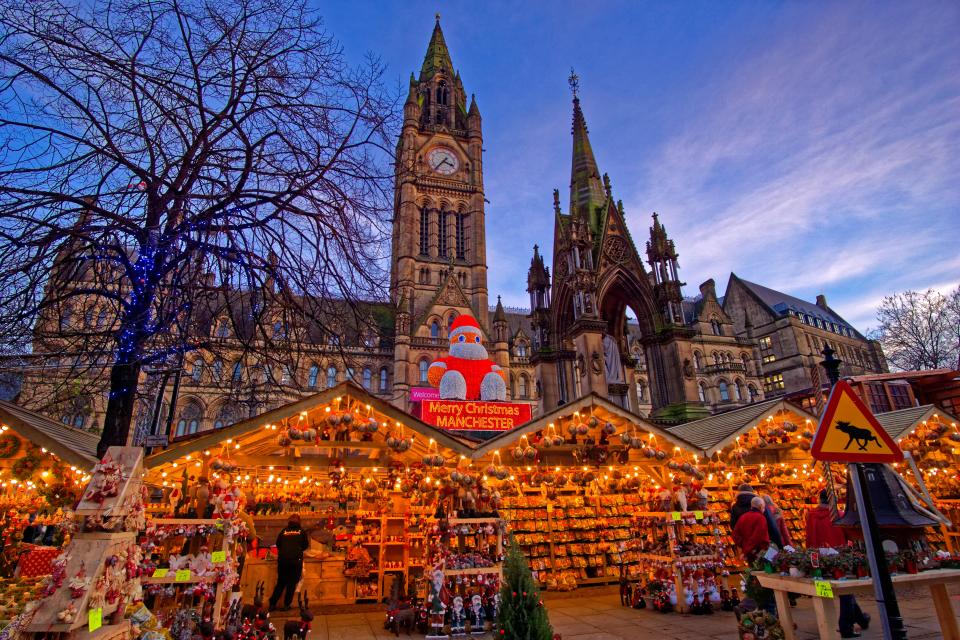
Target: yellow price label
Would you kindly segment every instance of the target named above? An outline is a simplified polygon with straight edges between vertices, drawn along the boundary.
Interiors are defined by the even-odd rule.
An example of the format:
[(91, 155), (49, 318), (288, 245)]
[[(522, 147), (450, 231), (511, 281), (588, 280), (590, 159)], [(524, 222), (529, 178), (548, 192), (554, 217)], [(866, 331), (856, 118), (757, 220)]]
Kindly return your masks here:
[(169, 570), (166, 568), (159, 568), (155, 569), (152, 575), (153, 578), (163, 578), (167, 576)]
[(218, 551), (213, 551), (211, 555), (211, 559), (212, 563), (224, 563), (226, 560), (226, 552), (222, 550)]
[(681, 513), (676, 511), (675, 511), (671, 513), (673, 521), (680, 521), (681, 519)]
[(191, 570), (187, 569), (176, 570), (175, 579), (176, 582), (185, 582), (191, 580)]
[(102, 615), (103, 611), (102, 608), (88, 609), (88, 623), (89, 631), (92, 632), (98, 630), (102, 625)]
[(829, 581), (819, 580), (815, 580), (814, 583), (817, 597), (832, 599), (834, 598), (834, 596), (831, 583)]
[(703, 511), (694, 511), (694, 516), (696, 520), (701, 520), (705, 517)]

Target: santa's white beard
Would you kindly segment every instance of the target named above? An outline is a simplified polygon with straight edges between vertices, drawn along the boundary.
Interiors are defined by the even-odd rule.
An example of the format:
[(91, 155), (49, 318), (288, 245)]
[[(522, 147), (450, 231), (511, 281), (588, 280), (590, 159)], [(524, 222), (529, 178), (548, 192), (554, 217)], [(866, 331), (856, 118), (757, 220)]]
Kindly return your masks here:
[(449, 349), (449, 355), (455, 357), (471, 360), (484, 360), (488, 359), (488, 355), (487, 351), (482, 343), (471, 343), (467, 342), (461, 343), (457, 342), (452, 344)]

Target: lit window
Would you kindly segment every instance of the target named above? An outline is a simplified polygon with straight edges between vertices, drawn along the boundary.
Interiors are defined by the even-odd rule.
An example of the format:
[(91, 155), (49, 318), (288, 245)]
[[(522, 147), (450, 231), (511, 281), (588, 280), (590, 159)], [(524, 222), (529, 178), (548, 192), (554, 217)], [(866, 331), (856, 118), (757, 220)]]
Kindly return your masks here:
[(764, 376), (764, 388), (765, 392), (772, 392), (776, 390), (781, 390), (785, 387), (783, 378), (783, 374), (776, 374), (772, 375)]
[(775, 361), (777, 357), (773, 354), (769, 354), (762, 357), (762, 363), (767, 364)]
[(768, 335), (764, 337), (760, 338), (759, 343), (761, 349), (768, 349), (772, 348), (772, 339)]
[(367, 391), (371, 390), (372, 382), (372, 372), (370, 368), (364, 368), (362, 375), (362, 382), (363, 386)]

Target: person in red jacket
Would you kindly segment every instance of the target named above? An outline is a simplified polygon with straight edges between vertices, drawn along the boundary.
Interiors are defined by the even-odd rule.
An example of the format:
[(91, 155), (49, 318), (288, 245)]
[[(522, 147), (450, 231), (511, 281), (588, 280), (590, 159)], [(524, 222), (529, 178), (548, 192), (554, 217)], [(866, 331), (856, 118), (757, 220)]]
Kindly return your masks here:
[[(806, 523), (806, 537), (807, 547), (811, 549), (820, 548), (838, 548), (847, 545), (847, 537), (842, 529), (834, 524), (831, 506), (831, 497), (825, 488), (819, 493), (819, 506), (807, 512)], [(853, 595), (843, 595), (839, 597), (840, 604), (839, 627), (842, 638), (856, 638), (862, 635), (854, 630), (855, 622), (865, 631), (869, 626), (870, 618), (868, 614), (863, 613)]]
[(752, 564), (758, 555), (769, 547), (770, 540), (766, 518), (764, 514), (764, 500), (758, 496), (751, 499), (750, 510), (739, 517), (733, 530), (733, 538), (746, 560)]

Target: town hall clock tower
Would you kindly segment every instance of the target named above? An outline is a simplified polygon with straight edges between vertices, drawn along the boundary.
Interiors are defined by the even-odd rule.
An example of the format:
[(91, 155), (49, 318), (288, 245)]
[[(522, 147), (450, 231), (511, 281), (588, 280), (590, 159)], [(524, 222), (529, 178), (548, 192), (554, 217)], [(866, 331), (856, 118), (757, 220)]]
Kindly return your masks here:
[(394, 403), (407, 408), (410, 387), (426, 386), (425, 365), (446, 352), (448, 328), (454, 318), (465, 313), (477, 318), (492, 347), (498, 342), (489, 321), (485, 237), (481, 117), (474, 97), (468, 101), (458, 72), (454, 69), (438, 18), (418, 77), (411, 74), (408, 94), (403, 111), (403, 126), (396, 150), (396, 174), (390, 291), (396, 314)]

